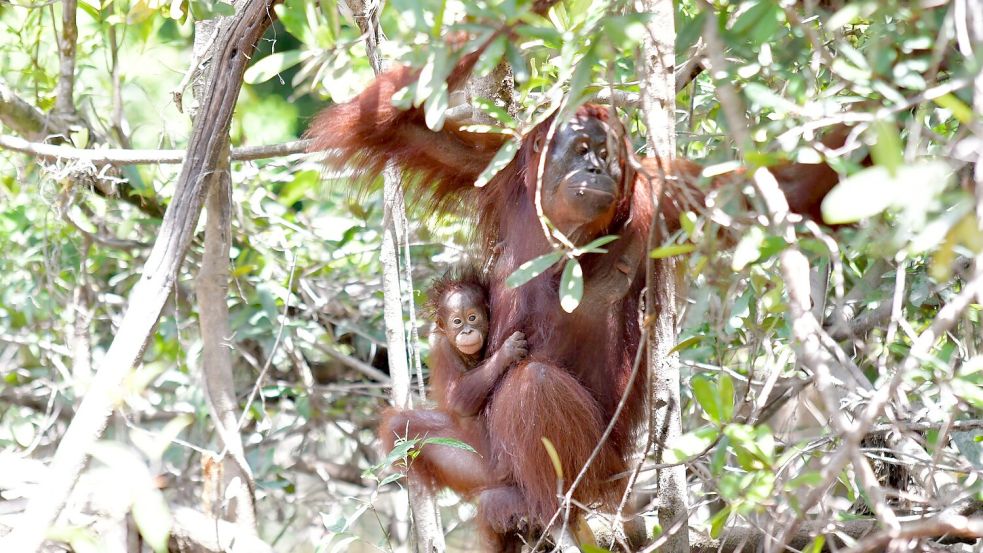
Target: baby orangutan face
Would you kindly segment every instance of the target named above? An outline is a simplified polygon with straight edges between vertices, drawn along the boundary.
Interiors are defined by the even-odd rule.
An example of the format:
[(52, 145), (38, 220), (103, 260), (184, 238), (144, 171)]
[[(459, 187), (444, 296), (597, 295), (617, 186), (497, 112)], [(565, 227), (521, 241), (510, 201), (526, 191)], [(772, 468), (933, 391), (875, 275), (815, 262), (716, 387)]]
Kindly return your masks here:
[(489, 326), (484, 293), (471, 287), (465, 287), (450, 292), (443, 298), (438, 311), (438, 328), (442, 330), (456, 350), (465, 355), (474, 355), (479, 353), (482, 349), (487, 336)]

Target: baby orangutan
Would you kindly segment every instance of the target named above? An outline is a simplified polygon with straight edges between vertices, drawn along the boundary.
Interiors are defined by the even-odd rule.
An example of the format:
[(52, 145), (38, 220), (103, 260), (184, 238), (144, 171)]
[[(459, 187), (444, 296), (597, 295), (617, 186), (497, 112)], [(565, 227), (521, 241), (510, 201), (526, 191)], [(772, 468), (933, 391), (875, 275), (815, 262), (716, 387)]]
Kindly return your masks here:
[[(495, 386), (510, 366), (527, 356), (527, 343), (523, 332), (514, 332), (494, 354), (487, 351), (489, 323), (488, 287), (476, 268), (469, 266), (444, 274), (430, 289), (427, 310), (435, 324), (430, 336), (430, 352), (429, 361), (431, 390), (438, 406), (434, 409), (388, 410), (384, 415), (379, 432), (385, 451), (390, 451), (398, 437), (414, 438), (427, 437), (452, 438), (471, 445), (475, 452), (440, 444), (426, 444), (408, 468), (411, 480), (437, 489), (448, 487), (465, 497), (479, 502), (478, 524), (483, 534), (490, 539), (505, 526), (507, 514), (523, 507), (521, 494), (517, 488), (500, 484), (491, 478), (490, 451), (482, 413)], [(488, 513), (484, 508), (486, 503), (507, 506)], [(489, 542), (490, 550), (498, 549)]]

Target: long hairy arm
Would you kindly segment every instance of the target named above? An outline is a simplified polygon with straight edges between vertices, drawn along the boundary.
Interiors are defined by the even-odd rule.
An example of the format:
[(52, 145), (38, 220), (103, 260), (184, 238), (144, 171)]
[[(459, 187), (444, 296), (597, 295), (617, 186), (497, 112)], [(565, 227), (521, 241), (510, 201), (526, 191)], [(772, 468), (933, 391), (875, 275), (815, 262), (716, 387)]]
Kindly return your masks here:
[[(419, 70), (404, 66), (395, 68), (380, 75), (363, 92), (348, 102), (327, 108), (317, 115), (306, 133), (307, 138), (312, 139), (311, 151), (328, 151), (325, 164), (337, 168), (347, 167), (355, 171), (360, 182), (369, 182), (381, 174), (390, 161), (407, 174), (408, 197), (420, 200), (438, 210), (458, 193), (471, 189), (476, 179), (491, 160), (501, 142), (496, 136), (478, 135), (463, 132), (451, 121), (439, 131), (433, 131), (427, 127), (422, 107), (401, 110), (391, 102), (395, 94), (418, 79)], [(469, 76), (484, 46), (462, 57), (448, 78), (447, 83), (450, 90), (460, 87)]]

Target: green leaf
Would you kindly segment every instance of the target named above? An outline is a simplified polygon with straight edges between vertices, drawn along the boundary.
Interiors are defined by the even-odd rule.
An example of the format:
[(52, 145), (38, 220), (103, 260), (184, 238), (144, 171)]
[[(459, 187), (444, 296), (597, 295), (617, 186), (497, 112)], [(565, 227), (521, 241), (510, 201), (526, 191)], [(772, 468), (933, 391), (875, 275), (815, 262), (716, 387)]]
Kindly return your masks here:
[[(709, 12), (708, 10), (701, 10), (694, 18), (684, 21), (677, 21), (676, 27), (678, 30), (675, 42), (675, 50), (678, 56), (683, 56), (682, 59), (685, 60), (689, 50), (703, 34), (705, 24), (705, 20)], [(682, 15), (682, 10), (675, 10), (680, 18)]]
[(576, 259), (569, 259), (566, 264), (561, 277), (560, 286), (560, 304), (562, 309), (571, 314), (578, 306), (582, 298), (583, 292), (583, 274), (582, 269), (579, 263)]
[(745, 84), (744, 93), (752, 102), (761, 107), (771, 108), (777, 113), (783, 114), (797, 111), (798, 106), (777, 94), (769, 88), (761, 84), (754, 82)]
[(647, 35), (646, 25), (652, 18), (653, 14), (649, 13), (634, 14), (608, 17), (603, 22), (604, 36), (617, 48), (623, 50), (631, 50), (643, 41)]
[(505, 282), (507, 287), (514, 288), (522, 285), (534, 278), (548, 269), (552, 266), (564, 256), (564, 252), (559, 250), (545, 254), (523, 263), (507, 278)]
[(700, 335), (692, 336), (678, 343), (669, 353), (673, 353), (687, 349), (691, 348), (703, 340), (704, 336)]
[(740, 241), (735, 249), (732, 260), (731, 268), (735, 271), (742, 271), (746, 266), (760, 257), (760, 251), (765, 239), (764, 231), (759, 227), (755, 226), (750, 228)]
[(557, 116), (559, 121), (567, 121), (579, 105), (585, 94), (584, 93), (588, 86), (591, 82), (594, 69), (598, 66), (598, 60), (595, 50), (592, 46), (582, 57), (574, 70), (570, 79), (566, 102), (563, 109)]
[(729, 374), (724, 373), (719, 377), (718, 386), (718, 391), (719, 397), (721, 421), (728, 422), (733, 418), (735, 403), (735, 390), (733, 380)]
[(731, 29), (734, 34), (751, 38), (753, 43), (758, 44), (768, 39), (778, 29), (778, 15), (780, 11), (778, 5), (770, 0), (761, 0), (738, 16)]
[(489, 75), (498, 65), (506, 51), (508, 43), (504, 35), (496, 38), (486, 48), (482, 53), (476, 63), (474, 71), (477, 75), (481, 77)]
[(421, 70), (417, 81), (413, 105), (418, 107), (442, 88), (446, 89), (446, 80), (453, 66), (450, 54), (445, 47), (439, 46), (430, 51), (427, 62)]
[(522, 55), (521, 51), (510, 42), (507, 45), (506, 56), (512, 68), (514, 80), (517, 84), (526, 83), (530, 78), (529, 65)]
[(516, 127), (516, 121), (505, 109), (497, 105), (492, 101), (486, 98), (475, 98), (474, 103), (476, 106), (484, 111), (490, 116), (497, 121), (508, 127), (512, 128)]
[(446, 83), (441, 83), (436, 92), (426, 99), (424, 104), (425, 120), (427, 127), (434, 131), (441, 131), (446, 118), (446, 112), (449, 106), (449, 92)]
[(950, 111), (955, 118), (961, 123), (965, 125), (970, 125), (973, 121), (974, 117), (972, 109), (951, 92), (933, 100), (937, 105)]
[(560, 458), (556, 449), (552, 442), (544, 436), (541, 440), (553, 465), (553, 467), (558, 479), (563, 479), (564, 474)]
[(194, 20), (198, 21), (210, 19), (218, 17), (235, 15), (235, 10), (232, 5), (221, 1), (197, 0), (190, 0), (191, 13)]
[(582, 247), (578, 248), (578, 253), (606, 253), (606, 251), (600, 247), (618, 239), (620, 237), (616, 235), (605, 235), (594, 240)]
[(974, 409), (983, 409), (983, 388), (968, 379), (957, 377), (952, 380), (952, 390), (955, 395), (961, 398), (971, 405)]
[(409, 439), (407, 440), (401, 440), (396, 443), (384, 460), (373, 468), (377, 470), (388, 468), (398, 461), (409, 456), (410, 453), (416, 446), (419, 440), (415, 439)]
[(677, 463), (686, 461), (704, 451), (717, 439), (720, 434), (719, 429), (715, 426), (706, 426), (690, 432), (689, 432), (670, 440), (666, 452), (665, 450), (663, 461), (667, 463)]
[[(134, 490), (134, 497), (132, 509), (133, 518), (145, 542), (155, 551), (159, 553), (164, 553), (168, 551), (168, 542), (171, 525), (171, 516), (165, 499), (160, 491), (148, 486)], [(239, 485), (246, 486), (245, 482), (240, 481)]]
[(465, 442), (453, 438), (429, 437), (422, 440), (421, 447), (424, 445), (441, 445), (456, 448), (475, 453), (478, 453), (472, 446)]
[(709, 419), (718, 425), (722, 424), (722, 409), (719, 394), (714, 382), (706, 376), (700, 375), (691, 379), (691, 385), (694, 396)]
[(855, 19), (861, 16), (862, 2), (848, 2), (845, 6), (832, 15), (826, 23), (826, 30), (832, 32), (848, 24)]
[(825, 539), (825, 535), (818, 535), (804, 550), (803, 548), (803, 553), (820, 553), (824, 551)]
[(731, 515), (731, 506), (726, 506), (712, 516), (711, 521), (710, 536), (715, 539), (720, 537), (723, 530)]
[(696, 249), (695, 244), (672, 244), (660, 247), (653, 250), (649, 253), (649, 257), (653, 259), (658, 259), (671, 257), (690, 253)]
[(873, 124), (872, 129), (875, 134), (875, 142), (871, 149), (871, 157), (876, 165), (884, 167), (892, 177), (896, 176), (897, 169), (903, 164), (903, 148), (897, 126), (892, 122), (878, 120)]
[(834, 187), (822, 202), (821, 209), (824, 221), (829, 224), (841, 224), (852, 223), (877, 214), (890, 207), (918, 206), (925, 207), (948, 183), (952, 177), (952, 171), (947, 163), (940, 161), (919, 161), (899, 167), (895, 175), (891, 176), (885, 167), (877, 166), (865, 169), (843, 180)]
[(383, 487), (391, 483), (398, 481), (402, 479), (406, 476), (403, 472), (393, 472), (378, 482), (378, 487)]
[(484, 169), (475, 182), (475, 186), (480, 188), (486, 185), (496, 175), (512, 161), (518, 151), (520, 144), (519, 140), (513, 138), (502, 145), (488, 166)]
[(692, 238), (695, 232), (697, 219), (697, 215), (691, 211), (686, 211), (680, 214), (680, 224), (687, 237)]
[(247, 69), (244, 75), (244, 82), (251, 84), (256, 84), (264, 82), (304, 60), (308, 55), (300, 50), (289, 50), (289, 51), (274, 53), (259, 60)]

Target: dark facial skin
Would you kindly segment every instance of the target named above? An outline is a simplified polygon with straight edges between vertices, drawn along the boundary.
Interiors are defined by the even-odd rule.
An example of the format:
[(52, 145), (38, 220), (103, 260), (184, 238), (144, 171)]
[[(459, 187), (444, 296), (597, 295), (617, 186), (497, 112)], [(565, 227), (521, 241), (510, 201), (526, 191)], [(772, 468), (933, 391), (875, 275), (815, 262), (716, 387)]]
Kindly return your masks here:
[(594, 118), (577, 118), (557, 129), (550, 147), (543, 178), (543, 203), (544, 213), (560, 231), (572, 238), (591, 238), (594, 231), (607, 226), (623, 193), (622, 186), (623, 177), (619, 161), (618, 143), (612, 139), (606, 123)]
[(489, 325), (483, 294), (470, 288), (462, 288), (448, 293), (441, 303), (438, 313), (438, 327), (443, 331), (454, 348), (462, 354), (468, 356), (476, 355), (482, 350), (487, 336)]

